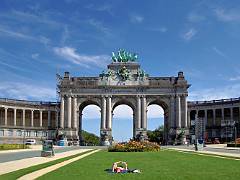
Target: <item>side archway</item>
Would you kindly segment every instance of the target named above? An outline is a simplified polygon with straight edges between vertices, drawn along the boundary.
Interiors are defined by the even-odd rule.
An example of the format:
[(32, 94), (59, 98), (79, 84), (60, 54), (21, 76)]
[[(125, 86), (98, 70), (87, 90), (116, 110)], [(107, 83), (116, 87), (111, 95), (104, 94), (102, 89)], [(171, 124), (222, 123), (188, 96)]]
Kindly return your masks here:
[(95, 139), (93, 142), (89, 142), (91, 141), (85, 139), (84, 137), (86, 134), (86, 132), (89, 133), (96, 135), (97, 137), (100, 131), (100, 121), (101, 117), (100, 110), (101, 112), (101, 107), (99, 102), (95, 100), (88, 99), (84, 101), (83, 101), (80, 103), (79, 103), (77, 115), (78, 123), (78, 131), (79, 141), (80, 145), (99, 145), (100, 139), (98, 139), (98, 143)]
[[(148, 124), (150, 124), (151, 118), (155, 118), (154, 126), (156, 127), (155, 129), (159, 128), (158, 129), (158, 136), (160, 137), (157, 137), (156, 141), (162, 144), (167, 144), (169, 137), (168, 133), (170, 128), (169, 115), (169, 104), (168, 100), (158, 98), (156, 99), (150, 98), (147, 104), (147, 116)], [(149, 129), (148, 127), (148, 130), (155, 130), (153, 129)]]

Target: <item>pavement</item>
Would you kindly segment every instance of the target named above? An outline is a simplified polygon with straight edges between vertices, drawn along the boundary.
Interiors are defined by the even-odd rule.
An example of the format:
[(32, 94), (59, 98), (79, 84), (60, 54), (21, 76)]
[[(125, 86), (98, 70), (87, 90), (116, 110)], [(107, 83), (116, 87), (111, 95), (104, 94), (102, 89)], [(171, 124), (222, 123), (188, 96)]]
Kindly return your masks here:
[[(62, 152), (55, 153), (55, 156), (51, 157), (40, 157), (39, 152), (38, 156), (33, 157), (29, 158), (23, 158), (6, 162), (1, 162), (0, 165), (0, 175), (26, 168), (48, 162), (56, 160), (62, 158), (74, 155), (91, 150), (90, 148), (88, 149), (82, 149), (78, 147), (77, 149), (62, 148), (62, 149), (60, 147), (60, 150), (65, 150), (66, 151)], [(17, 152), (9, 152), (7, 153), (1, 153), (1, 155), (9, 154), (15, 157), (16, 157)], [(20, 152), (21, 153), (27, 153), (36, 152), (36, 150), (32, 150), (34, 151)], [(39, 151), (38, 149), (37, 151)]]
[(186, 145), (178, 146), (165, 146), (164, 148), (177, 150), (179, 151), (192, 152), (196, 152), (204, 154), (216, 155), (221, 156), (226, 156), (235, 158), (239, 160), (240, 156), (240, 148), (225, 147), (227, 146), (224, 144), (219, 144), (217, 145), (207, 145), (207, 146), (202, 149), (204, 150), (195, 151), (195, 149), (193, 145), (185, 146)]
[[(30, 149), (12, 150), (8, 150), (0, 151), (0, 163), (2, 163), (6, 162), (19, 160), (29, 158), (37, 157), (41, 157), (41, 153), (42, 147), (41, 145), (35, 145), (30, 147), (32, 148)], [(74, 150), (82, 149), (84, 149), (78, 146), (70, 146), (64, 147), (58, 146), (54, 146), (55, 155), (56, 154), (61, 153)], [(86, 149), (93, 149), (90, 147), (86, 147)]]
[(96, 149), (98, 150), (95, 150), (85, 154), (79, 156), (62, 162), (45, 168), (41, 169), (25, 175), (19, 178), (18, 180), (29, 180), (36, 179), (41, 176), (43, 176), (45, 174), (55, 170), (59, 168), (69, 164), (73, 162), (81, 159), (94, 153), (98, 151), (100, 151), (100, 149)]

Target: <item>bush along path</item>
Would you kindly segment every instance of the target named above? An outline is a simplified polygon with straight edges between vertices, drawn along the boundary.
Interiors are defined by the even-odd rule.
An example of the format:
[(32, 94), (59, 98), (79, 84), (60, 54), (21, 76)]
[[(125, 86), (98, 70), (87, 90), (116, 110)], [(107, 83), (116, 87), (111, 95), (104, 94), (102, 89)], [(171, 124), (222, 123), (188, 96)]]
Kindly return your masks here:
[(59, 168), (69, 164), (75, 161), (79, 160), (96, 152), (100, 151), (99, 149), (97, 150), (95, 150), (84, 154), (79, 156), (62, 162), (45, 168), (33, 172), (25, 175), (19, 178), (18, 180), (27, 180), (36, 179), (41, 176), (45, 174), (53, 171)]

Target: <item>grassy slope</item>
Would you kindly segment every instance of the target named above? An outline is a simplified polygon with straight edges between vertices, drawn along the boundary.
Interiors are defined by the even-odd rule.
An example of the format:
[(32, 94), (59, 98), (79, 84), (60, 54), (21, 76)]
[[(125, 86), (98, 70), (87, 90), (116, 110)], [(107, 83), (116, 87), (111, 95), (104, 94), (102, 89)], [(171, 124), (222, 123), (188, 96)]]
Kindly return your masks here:
[[(153, 152), (139, 153), (118, 153), (114, 152), (112, 153), (101, 151), (78, 161), (74, 162), (67, 166), (59, 169), (51, 173), (49, 173), (39, 178), (40, 179), (65, 179), (67, 178), (72, 180), (75, 179), (85, 179), (83, 180), (92, 179), (90, 180), (98, 179), (96, 180), (105, 179), (143, 179), (147, 180), (160, 179), (190, 179), (188, 180), (197, 179), (205, 180), (214, 179), (218, 180), (223, 179), (240, 179), (240, 173), (239, 169), (240, 165), (240, 161), (233, 160), (229, 159), (224, 159), (213, 157), (209, 157), (192, 154), (186, 154), (178, 152), (170, 151)], [(135, 168), (141, 169), (144, 172), (141, 174), (109, 174), (103, 170), (111, 167), (112, 163), (119, 160), (126, 161), (128, 164), (130, 169)]]
[(27, 168), (19, 170), (12, 172), (6, 174), (0, 175), (0, 180), (14, 180), (24, 175), (40, 169), (56, 164), (72, 158), (76, 157), (80, 155), (82, 155), (88, 152), (91, 152), (89, 151), (81, 153), (75, 155), (59, 159), (46, 163), (41, 164), (37, 165)]

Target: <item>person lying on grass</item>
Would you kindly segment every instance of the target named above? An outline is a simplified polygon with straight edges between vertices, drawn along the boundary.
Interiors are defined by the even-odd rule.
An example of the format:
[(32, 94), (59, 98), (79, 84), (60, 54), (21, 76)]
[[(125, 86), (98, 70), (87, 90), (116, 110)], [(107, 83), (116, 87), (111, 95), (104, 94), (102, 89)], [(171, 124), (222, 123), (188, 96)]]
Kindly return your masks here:
[[(117, 173), (124, 173), (128, 172), (128, 170), (127, 163), (122, 161), (117, 161), (119, 162), (114, 162), (112, 168), (112, 172)], [(125, 168), (122, 166), (125, 165)], [(118, 165), (119, 164), (121, 165)]]

